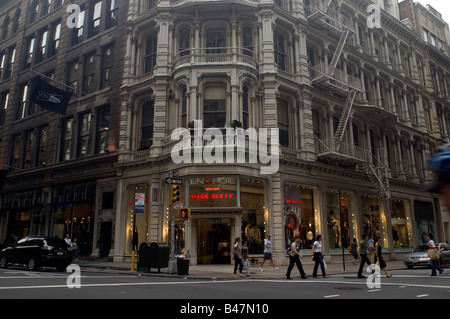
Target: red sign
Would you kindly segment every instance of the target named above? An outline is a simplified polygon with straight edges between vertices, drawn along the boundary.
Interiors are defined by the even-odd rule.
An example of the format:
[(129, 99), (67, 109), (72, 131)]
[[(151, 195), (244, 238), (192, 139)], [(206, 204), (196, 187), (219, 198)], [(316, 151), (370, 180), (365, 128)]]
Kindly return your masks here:
[(198, 194), (192, 194), (190, 195), (190, 199), (201, 199), (199, 200), (206, 199), (230, 199), (234, 197), (235, 195), (236, 194), (228, 193), (221, 194), (215, 193), (202, 193)]

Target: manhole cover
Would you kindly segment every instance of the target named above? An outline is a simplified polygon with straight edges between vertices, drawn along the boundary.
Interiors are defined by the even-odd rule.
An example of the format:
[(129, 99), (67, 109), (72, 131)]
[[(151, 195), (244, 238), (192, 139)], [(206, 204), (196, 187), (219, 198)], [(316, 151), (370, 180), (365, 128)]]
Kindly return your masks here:
[(333, 289), (342, 290), (359, 290), (362, 288), (355, 287), (351, 287), (345, 286), (347, 287), (336, 287)]

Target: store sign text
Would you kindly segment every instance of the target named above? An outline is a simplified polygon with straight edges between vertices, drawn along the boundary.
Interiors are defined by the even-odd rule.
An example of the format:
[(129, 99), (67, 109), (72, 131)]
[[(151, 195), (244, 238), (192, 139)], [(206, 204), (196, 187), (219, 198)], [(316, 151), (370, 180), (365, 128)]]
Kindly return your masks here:
[(200, 193), (198, 194), (192, 194), (190, 195), (190, 199), (196, 199), (203, 200), (214, 199), (212, 200), (221, 199), (232, 199), (235, 195), (236, 194), (228, 193), (221, 194), (213, 193), (212, 194), (206, 193)]

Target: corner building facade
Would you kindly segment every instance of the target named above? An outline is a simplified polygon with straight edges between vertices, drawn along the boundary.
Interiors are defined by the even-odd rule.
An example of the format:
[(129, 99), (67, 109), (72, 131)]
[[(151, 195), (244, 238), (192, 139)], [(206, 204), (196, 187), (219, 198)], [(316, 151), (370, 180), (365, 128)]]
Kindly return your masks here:
[[(418, 192), (420, 186), (433, 180), (425, 160), (442, 144), (448, 140), (448, 116), (441, 117), (449, 108), (449, 58), (446, 53), (431, 47), (416, 30), (401, 22), (396, 1), (379, 2), (382, 28), (369, 28), (367, 22), (369, 1), (262, 0), (244, 1), (130, 1), (129, 3), (126, 55), (125, 59), (118, 164), (118, 194), (115, 242), (124, 244), (114, 250), (116, 260), (126, 260), (131, 254), (134, 225), (139, 235), (139, 242), (174, 242), (176, 253), (187, 247), (190, 251), (192, 264), (232, 262), (230, 247), (237, 236), (249, 241), (251, 257), (261, 258), (264, 238), (271, 234), (276, 264), (286, 264), (285, 249), (295, 235), (301, 236), (303, 253), (309, 253), (315, 236), (321, 233), (327, 258), (336, 258), (348, 248), (354, 237), (359, 241), (364, 232), (381, 236), (384, 250), (393, 259), (423, 242), (425, 233), (432, 232), (441, 240), (447, 240), (449, 233), (447, 212), (442, 214), (438, 197)], [(171, 156), (180, 141), (170, 138), (175, 128), (191, 128), (195, 120), (201, 120), (204, 128), (217, 128), (224, 136), (223, 141), (236, 155), (238, 139), (225, 140), (226, 129), (238, 124), (244, 129), (277, 128), (279, 133), (279, 170), (273, 174), (260, 174), (261, 164), (248, 161), (253, 151), (246, 140), (246, 161), (202, 163), (190, 162), (175, 164)], [(179, 214), (180, 208), (190, 208), (190, 219), (184, 220)], [(136, 194), (145, 195), (145, 205), (136, 206)], [(181, 180), (183, 185), (170, 185), (165, 180), (170, 177)], [(188, 144), (195, 146), (195, 131)], [(210, 141), (201, 141), (203, 152)]]

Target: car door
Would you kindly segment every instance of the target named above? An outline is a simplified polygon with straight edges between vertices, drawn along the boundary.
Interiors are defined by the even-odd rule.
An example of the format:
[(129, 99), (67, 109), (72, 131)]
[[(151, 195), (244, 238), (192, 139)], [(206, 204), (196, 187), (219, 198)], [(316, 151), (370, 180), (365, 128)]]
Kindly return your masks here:
[(442, 264), (450, 264), (450, 247), (449, 245), (445, 243), (441, 243), (440, 246), (440, 250), (441, 260)]
[(28, 239), (28, 237), (27, 237), (20, 239), (13, 247), (11, 253), (10, 251), (10, 256), (8, 259), (10, 263), (14, 263), (23, 264), (24, 256), (26, 248), (26, 244)]

